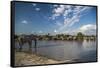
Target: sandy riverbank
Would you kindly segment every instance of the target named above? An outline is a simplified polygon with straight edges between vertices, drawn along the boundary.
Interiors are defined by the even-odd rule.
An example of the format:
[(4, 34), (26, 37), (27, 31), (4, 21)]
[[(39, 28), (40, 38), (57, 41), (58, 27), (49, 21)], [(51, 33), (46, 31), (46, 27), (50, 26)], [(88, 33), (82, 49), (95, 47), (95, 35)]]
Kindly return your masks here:
[(15, 52), (15, 66), (19, 66), (28, 65), (34, 65), (47, 64), (52, 64), (59, 63), (59, 61), (51, 59), (48, 58), (43, 56), (37, 55), (33, 53), (19, 52)]

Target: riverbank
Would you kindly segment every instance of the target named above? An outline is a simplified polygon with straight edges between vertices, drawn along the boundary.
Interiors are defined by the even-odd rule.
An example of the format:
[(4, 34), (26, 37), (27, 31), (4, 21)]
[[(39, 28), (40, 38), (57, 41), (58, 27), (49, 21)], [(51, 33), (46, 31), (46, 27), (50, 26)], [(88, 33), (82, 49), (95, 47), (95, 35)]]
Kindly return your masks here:
[(59, 63), (59, 61), (51, 59), (48, 58), (43, 56), (37, 55), (33, 53), (19, 52), (15, 52), (15, 66), (19, 66), (30, 65), (34, 65), (47, 64), (52, 64)]

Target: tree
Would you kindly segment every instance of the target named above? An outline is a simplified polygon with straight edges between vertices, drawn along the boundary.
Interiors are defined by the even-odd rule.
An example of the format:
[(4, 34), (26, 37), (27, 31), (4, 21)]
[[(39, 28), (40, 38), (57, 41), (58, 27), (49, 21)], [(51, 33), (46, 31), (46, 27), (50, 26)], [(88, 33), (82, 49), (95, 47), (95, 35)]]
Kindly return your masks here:
[(83, 40), (84, 36), (81, 32), (78, 32), (77, 35), (77, 40)]

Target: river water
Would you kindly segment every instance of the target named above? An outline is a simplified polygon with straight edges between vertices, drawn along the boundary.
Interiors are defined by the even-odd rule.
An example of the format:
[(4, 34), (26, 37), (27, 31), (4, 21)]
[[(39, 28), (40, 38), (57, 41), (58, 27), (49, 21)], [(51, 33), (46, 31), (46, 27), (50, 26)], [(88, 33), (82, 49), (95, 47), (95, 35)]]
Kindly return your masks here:
[[(47, 57), (50, 58), (61, 61), (69, 60), (73, 60), (79, 62), (92, 62), (97, 60), (97, 45), (96, 41), (89, 41), (83, 40), (85, 41), (37, 41), (37, 53), (39, 54)], [(23, 51), (26, 50), (28, 50), (29, 47), (27, 43), (25, 45), (24, 43), (23, 50)], [(33, 40), (32, 49), (34, 53), (34, 42)], [(16, 48), (20, 47), (19, 46), (17, 42), (16, 44)]]

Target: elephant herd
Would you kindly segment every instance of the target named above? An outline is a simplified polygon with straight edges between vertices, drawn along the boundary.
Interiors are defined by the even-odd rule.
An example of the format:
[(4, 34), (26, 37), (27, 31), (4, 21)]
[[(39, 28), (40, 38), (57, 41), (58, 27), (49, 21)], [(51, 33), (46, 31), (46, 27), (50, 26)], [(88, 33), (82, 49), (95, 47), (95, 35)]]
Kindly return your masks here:
[(35, 51), (36, 52), (37, 45), (37, 41), (36, 36), (31, 35), (33, 36), (30, 35), (24, 35), (18, 36), (16, 34), (14, 38), (16, 43), (17, 41), (19, 45), (19, 51), (22, 51), (22, 48), (25, 43), (28, 43), (29, 47), (29, 51), (32, 51), (32, 41), (34, 41), (34, 45)]

